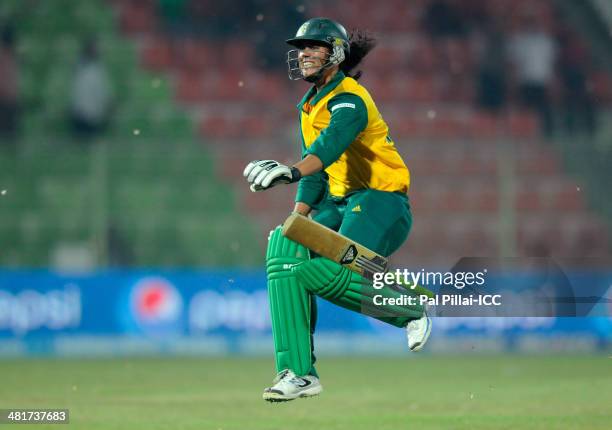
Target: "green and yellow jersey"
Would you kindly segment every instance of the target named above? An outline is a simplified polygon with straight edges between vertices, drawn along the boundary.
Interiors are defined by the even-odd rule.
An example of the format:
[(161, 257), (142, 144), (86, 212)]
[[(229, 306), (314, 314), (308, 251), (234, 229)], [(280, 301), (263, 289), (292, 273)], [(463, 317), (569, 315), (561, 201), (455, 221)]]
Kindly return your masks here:
[(300, 112), (300, 131), (302, 138), (302, 156), (314, 154), (323, 162), (324, 172), (302, 178), (298, 186), (296, 201), (306, 203), (312, 206), (316, 205), (322, 197), (328, 181), (330, 194), (335, 197), (343, 197), (357, 190), (372, 189), (383, 191), (407, 193), (410, 181), (409, 171), (398, 152), (389, 134), (388, 127), (367, 90), (356, 81), (339, 71), (318, 93), (313, 86), (306, 94), (298, 105)]

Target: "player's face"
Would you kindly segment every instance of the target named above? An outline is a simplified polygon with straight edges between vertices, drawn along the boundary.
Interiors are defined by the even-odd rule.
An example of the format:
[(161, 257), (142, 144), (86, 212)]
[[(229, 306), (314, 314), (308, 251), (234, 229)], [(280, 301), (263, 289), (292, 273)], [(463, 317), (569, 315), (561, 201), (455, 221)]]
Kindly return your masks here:
[(300, 68), (304, 77), (308, 77), (317, 73), (323, 65), (327, 63), (330, 55), (330, 51), (328, 47), (314, 44), (307, 44), (299, 49), (298, 58)]

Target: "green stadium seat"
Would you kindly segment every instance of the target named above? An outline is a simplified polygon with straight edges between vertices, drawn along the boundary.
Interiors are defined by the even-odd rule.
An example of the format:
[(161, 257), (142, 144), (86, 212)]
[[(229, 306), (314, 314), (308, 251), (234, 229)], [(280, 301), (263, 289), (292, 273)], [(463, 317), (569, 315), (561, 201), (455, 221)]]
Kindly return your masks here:
[[(139, 70), (137, 50), (117, 33), (115, 20), (110, 5), (100, 0), (77, 2), (70, 0), (40, 1), (32, 12), (22, 0), (3, 0), (0, 4), (0, 17), (9, 17), (19, 29), (18, 50), (22, 67), (23, 135), (17, 155), (0, 154), (0, 181), (9, 194), (0, 199), (0, 240), (3, 246), (0, 262), (5, 267), (23, 266), (36, 267), (48, 265), (50, 257), (58, 245), (67, 242), (91, 243), (109, 223), (113, 224), (134, 255), (133, 265), (178, 267), (197, 266), (222, 266), (259, 264), (259, 248), (251, 221), (237, 215), (232, 191), (214, 176), (210, 154), (196, 141), (193, 120), (174, 104), (170, 80)], [(73, 144), (67, 117), (72, 72), (83, 40), (93, 35), (97, 38), (102, 58), (113, 82), (117, 104), (109, 133), (101, 141), (104, 146), (78, 146)]]

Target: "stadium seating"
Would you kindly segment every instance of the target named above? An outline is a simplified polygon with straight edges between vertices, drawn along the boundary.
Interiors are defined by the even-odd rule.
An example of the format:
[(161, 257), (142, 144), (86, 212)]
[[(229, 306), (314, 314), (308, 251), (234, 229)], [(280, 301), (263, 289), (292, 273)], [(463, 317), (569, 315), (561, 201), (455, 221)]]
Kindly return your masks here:
[[(111, 246), (99, 238), (112, 236), (127, 249), (129, 264), (178, 266), (203, 265), (252, 265), (260, 263), (267, 231), (279, 223), (292, 206), (293, 186), (279, 188), (273, 193), (251, 194), (241, 180), (244, 164), (265, 154), (286, 162), (299, 158), (295, 103), (308, 86), (287, 80), (280, 57), (278, 67), (265, 70), (257, 66), (258, 54), (249, 40), (230, 35), (214, 39), (165, 32), (154, 0), (96, 0), (66, 10), (44, 6), (35, 14), (20, 14), (18, 1), (3, 3), (1, 11), (13, 13), (21, 30), (19, 48), (23, 64), (24, 136), (17, 156), (0, 154), (0, 177), (9, 194), (2, 201), (1, 239), (9, 245), (0, 256), (1, 264), (44, 266), (63, 242), (81, 243), (104, 261)], [(546, 249), (554, 256), (581, 256), (589, 245), (609, 253), (606, 226), (588, 210), (591, 200), (571, 176), (552, 147), (538, 138), (538, 126), (534, 116), (511, 105), (503, 117), (473, 108), (475, 57), (469, 40), (451, 40), (438, 47), (421, 31), (420, 21), (426, 1), (392, 1), (395, 9), (363, 1), (357, 9), (354, 2), (312, 2), (306, 13), (333, 16), (353, 26), (380, 29), (380, 45), (365, 62), (363, 82), (373, 94), (412, 173), (411, 200), (415, 221), (411, 239), (395, 257), (398, 263), (449, 265), (463, 255), (498, 255), (507, 236), (505, 215), (511, 214), (516, 251), (526, 256)], [(83, 35), (98, 34), (101, 50), (120, 100), (111, 129), (95, 146), (73, 146), (64, 118), (69, 94), (69, 75)], [(548, 1), (534, 9), (547, 29), (558, 24)], [(597, 73), (592, 79), (603, 100), (610, 100), (609, 76)], [(493, 12), (503, 17), (506, 0), (489, 3)], [(512, 15), (506, 24), (513, 27), (516, 18)]]
[[(247, 217), (237, 212), (232, 191), (216, 179), (212, 157), (194, 137), (195, 128), (189, 115), (175, 107), (173, 91), (167, 78), (139, 70), (133, 45), (118, 36), (112, 7), (100, 1), (80, 2), (75, 9), (73, 2), (65, 2), (65, 7), (57, 7), (59, 2), (42, 2), (33, 13), (25, 13), (23, 4), (15, 1), (3, 3), (2, 13), (13, 17), (20, 30), (18, 44), (22, 69), (22, 85), (25, 108), (22, 126), (23, 134), (15, 153), (0, 153), (0, 182), (6, 191), (0, 201), (2, 220), (0, 227), (0, 262), (3, 266), (44, 267), (52, 263), (58, 250), (66, 246), (74, 246), (92, 255), (97, 264), (116, 264), (140, 266), (251, 266), (260, 260), (261, 242)], [(73, 141), (66, 118), (72, 68), (76, 60), (81, 39), (96, 34), (118, 98), (114, 120), (109, 131), (90, 144)], [(149, 23), (143, 15), (138, 19), (120, 22), (126, 29), (142, 31)], [(111, 255), (119, 242), (121, 257)], [(136, 11), (140, 5), (132, 3)]]

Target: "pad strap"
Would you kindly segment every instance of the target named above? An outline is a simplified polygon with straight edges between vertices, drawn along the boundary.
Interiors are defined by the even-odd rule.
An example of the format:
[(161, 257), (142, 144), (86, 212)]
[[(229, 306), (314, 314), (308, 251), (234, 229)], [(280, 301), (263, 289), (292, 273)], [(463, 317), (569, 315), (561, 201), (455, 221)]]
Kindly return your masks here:
[(292, 269), (300, 283), (310, 292), (344, 308), (370, 316), (398, 327), (405, 327), (409, 321), (420, 318), (423, 314), (423, 305), (375, 305), (373, 298), (379, 296), (379, 302), (383, 298), (402, 298), (402, 296), (417, 296), (414, 292), (398, 287), (392, 287), (386, 286), (381, 289), (375, 289), (371, 283), (360, 275), (326, 258), (315, 258), (292, 267)]

